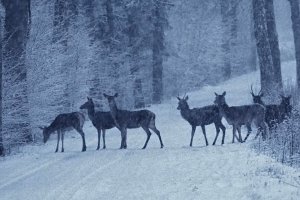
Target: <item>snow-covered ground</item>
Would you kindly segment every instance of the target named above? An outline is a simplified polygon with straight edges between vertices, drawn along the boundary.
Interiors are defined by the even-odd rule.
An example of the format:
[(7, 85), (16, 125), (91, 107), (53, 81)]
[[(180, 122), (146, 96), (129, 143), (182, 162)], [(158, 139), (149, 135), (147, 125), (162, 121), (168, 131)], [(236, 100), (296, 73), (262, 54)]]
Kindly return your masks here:
[[(96, 151), (96, 131), (88, 121), (84, 128), (88, 147), (86, 152), (82, 153), (80, 136), (74, 132), (70, 132), (65, 140), (65, 153), (54, 153), (56, 142), (55, 134), (46, 145), (24, 147), (19, 154), (3, 158), (0, 162), (0, 199), (11, 200), (28, 199), (32, 200), (89, 199), (197, 199), (205, 200), (241, 199), (274, 199), (278, 200), (289, 199), (299, 200), (300, 194), (300, 170), (283, 165), (266, 156), (258, 154), (250, 148), (254, 135), (244, 144), (231, 144), (232, 130), (225, 122), (227, 129), (225, 145), (221, 146), (221, 139), (220, 135), (216, 146), (211, 146), (215, 133), (214, 125), (207, 126), (207, 133), (210, 145), (206, 147), (201, 129), (197, 128), (194, 140), (194, 147), (188, 147), (191, 128), (181, 117), (177, 108), (177, 100), (173, 99), (161, 105), (149, 107), (157, 116), (157, 127), (160, 129), (165, 148), (160, 150), (157, 136), (153, 134), (146, 150), (141, 150), (147, 136), (142, 129), (128, 130), (128, 150), (119, 150), (120, 142), (120, 135), (117, 129), (108, 130), (106, 136), (106, 150)], [(207, 87), (189, 94), (190, 107), (202, 106), (213, 103), (215, 92), (227, 91), (227, 100), (230, 105), (246, 104), (252, 102), (249, 91), (251, 83), (258, 84), (258, 73), (251, 73), (228, 81), (217, 87)], [(285, 63), (284, 78), (290, 80), (296, 74), (291, 70), (294, 63)]]

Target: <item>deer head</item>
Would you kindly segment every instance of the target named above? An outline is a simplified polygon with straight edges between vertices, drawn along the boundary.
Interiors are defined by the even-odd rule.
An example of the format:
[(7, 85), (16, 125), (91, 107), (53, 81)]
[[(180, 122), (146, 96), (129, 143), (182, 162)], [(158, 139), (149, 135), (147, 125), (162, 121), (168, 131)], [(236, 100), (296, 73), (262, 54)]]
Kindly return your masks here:
[(286, 97), (284, 95), (280, 95), (281, 97), (281, 105), (287, 106), (285, 107), (291, 106), (290, 100), (292, 96), (290, 95)]
[(223, 94), (220, 95), (215, 92), (216, 97), (215, 98), (214, 103), (219, 106), (222, 106), (226, 104), (225, 95), (226, 95), (226, 91), (224, 91)]
[(94, 103), (92, 99), (92, 98), (87, 97), (87, 102), (85, 102), (82, 106), (81, 104), (80, 109), (85, 109), (94, 108)]
[(182, 110), (190, 108), (189, 107), (187, 101), (189, 98), (189, 97), (185, 95), (183, 98), (179, 98), (181, 97), (177, 96), (178, 101), (179, 99), (177, 110)]
[(45, 126), (43, 127), (39, 127), (43, 132), (43, 142), (46, 143), (47, 142), (49, 138), (51, 133), (50, 132), (48, 129), (49, 128)]
[(260, 91), (256, 96), (253, 91), (252, 84), (251, 86), (251, 90), (250, 94), (252, 95), (253, 101), (254, 103), (258, 103), (259, 104), (264, 105), (264, 101), (263, 103), (262, 98), (264, 95), (262, 92), (262, 90), (260, 90)]

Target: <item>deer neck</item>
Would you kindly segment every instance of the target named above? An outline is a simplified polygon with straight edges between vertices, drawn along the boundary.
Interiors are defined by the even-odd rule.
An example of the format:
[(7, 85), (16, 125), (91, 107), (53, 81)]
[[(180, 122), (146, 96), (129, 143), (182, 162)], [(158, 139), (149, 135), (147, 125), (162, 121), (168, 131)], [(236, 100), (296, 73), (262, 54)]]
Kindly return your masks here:
[(219, 106), (218, 105), (220, 112), (221, 116), (222, 116), (226, 118), (228, 117), (230, 110), (229, 112), (229, 107), (227, 103), (224, 104)]
[(93, 121), (95, 114), (95, 110), (94, 106), (91, 106), (88, 110), (88, 115), (91, 121), (92, 120)]
[(115, 120), (117, 116), (118, 110), (117, 106), (115, 101), (113, 101), (109, 103), (110, 111), (113, 118)]
[(115, 101), (113, 101), (109, 103), (110, 111), (112, 117), (116, 126), (116, 127), (120, 129), (120, 126), (117, 120), (118, 109)]
[(181, 115), (184, 119), (188, 121), (190, 118), (190, 110), (189, 106), (186, 107), (181, 109), (180, 111)]

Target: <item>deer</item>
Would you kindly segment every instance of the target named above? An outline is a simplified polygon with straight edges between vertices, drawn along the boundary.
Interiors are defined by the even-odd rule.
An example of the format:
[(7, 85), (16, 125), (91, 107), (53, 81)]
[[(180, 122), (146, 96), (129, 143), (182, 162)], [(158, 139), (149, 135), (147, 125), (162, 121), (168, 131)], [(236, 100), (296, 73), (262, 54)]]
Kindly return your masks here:
[[(255, 104), (238, 106), (231, 106), (231, 107), (226, 103), (226, 99), (225, 98), (226, 93), (225, 91), (220, 95), (216, 93), (215, 94), (215, 98), (214, 102), (218, 107), (220, 111), (221, 116), (225, 118), (228, 123), (228, 124), (233, 126), (233, 137), (232, 142), (233, 144), (236, 137), (238, 141), (242, 143), (246, 141), (250, 134), (249, 127), (251, 130), (251, 124), (253, 123), (257, 126), (259, 130), (258, 132), (262, 131), (262, 136), (264, 141), (266, 139), (267, 131), (267, 125), (265, 122), (265, 107), (259, 104)], [(246, 125), (248, 129), (248, 132), (243, 142), (241, 132), (241, 127), (242, 125)], [(238, 131), (239, 135), (239, 137), (236, 136), (236, 130)]]
[(120, 149), (126, 149), (127, 147), (127, 129), (141, 128), (146, 132), (147, 136), (147, 138), (144, 145), (142, 149), (146, 148), (151, 135), (150, 129), (154, 132), (155, 132), (159, 139), (160, 143), (160, 147), (163, 148), (164, 146), (161, 137), (160, 132), (156, 127), (155, 123), (156, 115), (152, 112), (148, 110), (142, 110), (134, 111), (122, 110), (118, 109), (115, 99), (116, 98), (118, 97), (118, 93), (116, 93), (112, 96), (108, 95), (104, 93), (104, 97), (108, 100), (108, 103), (110, 108), (110, 112), (113, 119), (116, 127), (120, 130), (121, 134), (121, 144)]
[(251, 90), (250, 94), (251, 94), (253, 98), (253, 102), (256, 103), (263, 105), (266, 109), (265, 120), (268, 125), (269, 128), (275, 128), (277, 124), (281, 123), (286, 117), (290, 116), (292, 109), (292, 107), (290, 103), (291, 95), (290, 95), (286, 97), (282, 95), (280, 95), (281, 99), (281, 103), (279, 105), (275, 104), (271, 104), (267, 105), (262, 101), (262, 98), (264, 95), (260, 89), (260, 91), (257, 95), (253, 93), (252, 84), (251, 86)]
[(193, 140), (196, 129), (197, 126), (201, 126), (204, 137), (205, 138), (206, 146), (208, 146), (208, 142), (207, 140), (205, 126), (214, 123), (216, 130), (216, 136), (213, 143), (214, 146), (216, 142), (220, 132), (221, 128), (223, 133), (222, 141), (222, 145), (224, 144), (225, 134), (226, 129), (221, 120), (222, 120), (218, 107), (214, 105), (204, 106), (206, 107), (196, 108), (190, 109), (187, 101), (188, 101), (189, 97), (185, 95), (182, 99), (178, 96), (177, 95), (178, 102), (179, 100), (177, 109), (180, 110), (180, 113), (183, 119), (185, 119), (191, 126), (192, 127), (190, 143), (191, 148), (193, 144)]
[(42, 127), (38, 127), (43, 130), (43, 141), (45, 144), (48, 140), (51, 134), (53, 134), (56, 130), (57, 134), (57, 144), (56, 148), (55, 153), (58, 152), (60, 139), (61, 137), (62, 144), (61, 148), (61, 152), (64, 152), (64, 135), (65, 131), (69, 131), (74, 129), (81, 135), (83, 144), (82, 147), (82, 152), (86, 151), (85, 135), (83, 131), (83, 127), (85, 120), (85, 118), (83, 114), (79, 112), (71, 112), (73, 113), (69, 113), (59, 114), (49, 126)]
[(292, 112), (292, 106), (290, 102), (292, 96), (290, 95), (286, 97), (284, 95), (280, 95), (281, 99), (281, 103), (279, 104), (280, 116), (280, 121), (282, 122), (286, 117), (290, 117)]
[(251, 90), (250, 94), (251, 94), (253, 99), (253, 103), (256, 103), (261, 105), (265, 107), (266, 109), (265, 117), (265, 121), (270, 129), (274, 128), (280, 121), (280, 106), (275, 104), (270, 104), (266, 105), (262, 100), (262, 98), (264, 95), (264, 94), (261, 89), (258, 94), (255, 94), (253, 91), (252, 84), (251, 86)]
[(95, 108), (94, 103), (92, 98), (87, 97), (87, 102), (80, 106), (80, 109), (87, 109), (89, 118), (92, 122), (93, 126), (97, 129), (98, 137), (98, 142), (96, 151), (100, 149), (101, 131), (102, 131), (103, 147), (103, 149), (106, 149), (105, 137), (105, 133), (107, 129), (110, 129), (115, 127), (115, 124), (110, 113), (111, 112), (103, 112), (99, 111), (95, 112)]

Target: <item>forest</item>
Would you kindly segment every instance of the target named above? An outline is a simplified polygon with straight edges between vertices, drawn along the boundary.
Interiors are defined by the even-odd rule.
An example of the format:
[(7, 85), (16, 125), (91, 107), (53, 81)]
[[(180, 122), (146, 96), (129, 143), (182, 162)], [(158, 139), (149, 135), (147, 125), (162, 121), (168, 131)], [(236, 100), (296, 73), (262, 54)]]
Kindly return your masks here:
[[(80, 155), (77, 161), (68, 161), (69, 157), (79, 155), (78, 148), (83, 140), (82, 151), (92, 151), (96, 145), (99, 151), (102, 131), (103, 148), (109, 147), (101, 158), (109, 164), (103, 166), (103, 171), (127, 156), (134, 156), (128, 164), (130, 170), (135, 170), (140, 176), (144, 175), (153, 181), (148, 173), (132, 164), (144, 157), (147, 161), (140, 166), (148, 167), (154, 157), (165, 158), (175, 165), (198, 160), (185, 151), (191, 147), (189, 152), (212, 156), (215, 160), (206, 159), (208, 169), (212, 161), (222, 160), (223, 153), (242, 152), (237, 157), (245, 167), (258, 154), (257, 159), (274, 159), (285, 166), (274, 170), (274, 174), (283, 169), (290, 175), (290, 166), (300, 169), (300, 106), (300, 7), (299, 0), (90, 0), (0, 0), (0, 157), (7, 174), (11, 165), (3, 160), (23, 155), (20, 162), (35, 164), (31, 160), (35, 156), (44, 161), (53, 159), (56, 164), (63, 160), (72, 164), (89, 163), (88, 159), (95, 161), (96, 153)], [(54, 157), (52, 149), (56, 142), (54, 137), (46, 144), (51, 133), (49, 123), (69, 124), (80, 134), (65, 134), (66, 152), (70, 145), (71, 151), (64, 156)], [(37, 167), (23, 176), (15, 174), (15, 179), (0, 181), (0, 193), (34, 175), (38, 176), (39, 169), (47, 169), (53, 164), (47, 161), (41, 168)], [(74, 194), (74, 199), (82, 199), (87, 193), (81, 185), (94, 182), (92, 173), (85, 179), (73, 177), (81, 180), (57, 199), (71, 199), (71, 194), (79, 188), (84, 191)], [(145, 155), (134, 152), (142, 140), (135, 131), (128, 134), (128, 150), (111, 152), (121, 140), (121, 149), (127, 149), (127, 129), (142, 127), (136, 132), (146, 132), (147, 136), (143, 149), (149, 144)], [(216, 145), (217, 151), (209, 147), (205, 150), (192, 147), (194, 134), (198, 138), (198, 132), (203, 132), (205, 146)], [(244, 199), (269, 199), (255, 189), (261, 184), (257, 176), (251, 195)], [(251, 173), (263, 173), (270, 165), (259, 161), (250, 169)], [(239, 107), (238, 119), (228, 119), (227, 100), (231, 106)], [(299, 176), (289, 183), (295, 189), (290, 197), (299, 195), (300, 181)], [(218, 115), (212, 121), (202, 116), (202, 111), (194, 111), (204, 108)], [(169, 199), (199, 199), (188, 193), (181, 193)], [(57, 128), (57, 152), (61, 136), (63, 153), (64, 128)], [(135, 189), (130, 199), (140, 199), (148, 194), (146, 189), (142, 188), (141, 197)], [(109, 189), (105, 199), (126, 199), (123, 195), (118, 197)], [(77, 122), (64, 118), (62, 122), (58, 122), (58, 117), (68, 117), (63, 114), (74, 113)], [(109, 174), (114, 181), (122, 171), (115, 171)], [(57, 188), (46, 199), (53, 199), (61, 189)], [(269, 187), (271, 192), (281, 187), (272, 182)], [(17, 200), (21, 192), (4, 197)], [(185, 183), (196, 184), (190, 179), (184, 181), (179, 188), (186, 187)], [(224, 199), (243, 199), (242, 193), (235, 197), (228, 196)], [(181, 171), (175, 179), (185, 177), (187, 171)], [(162, 162), (158, 162), (161, 174), (166, 169)], [(170, 186), (163, 195), (169, 196), (174, 188)], [(219, 133), (223, 135), (222, 144), (224, 148), (218, 150), (220, 142)], [(120, 192), (133, 185), (123, 185), (121, 180)], [(150, 139), (151, 131), (155, 132), (159, 139)], [(279, 179), (287, 186), (283, 171)], [(131, 172), (127, 172), (134, 181), (140, 181)], [(148, 182), (151, 186), (165, 184), (161, 182)], [(164, 147), (160, 155), (153, 148)], [(205, 126), (214, 123), (215, 127), (205, 130)], [(31, 199), (44, 199), (41, 193)], [(190, 147), (175, 148), (189, 142)], [(156, 198), (167, 199), (158, 192)], [(138, 117), (145, 117), (137, 122), (131, 122)], [(243, 144), (230, 144), (236, 139)], [(254, 118), (246, 116), (250, 109)], [(193, 186), (193, 192), (201, 190), (197, 186)], [(224, 160), (228, 166), (237, 165)], [(96, 113), (107, 113), (102, 116), (96, 117)], [(100, 168), (93, 173), (100, 175)], [(265, 186), (272, 179), (266, 178)], [(90, 165), (85, 168), (91, 170), (94, 166)], [(165, 173), (169, 180), (172, 174)], [(185, 156), (192, 159), (182, 161)], [(194, 168), (192, 175), (198, 176)], [(86, 199), (97, 199), (96, 195)], [(278, 192), (277, 199), (283, 199)], [(154, 193), (158, 188), (150, 188)], [(199, 116), (190, 120), (194, 114)], [(195, 139), (194, 145), (200, 142)], [(116, 159), (110, 161), (110, 156)], [(111, 124), (104, 125), (110, 120)]]

